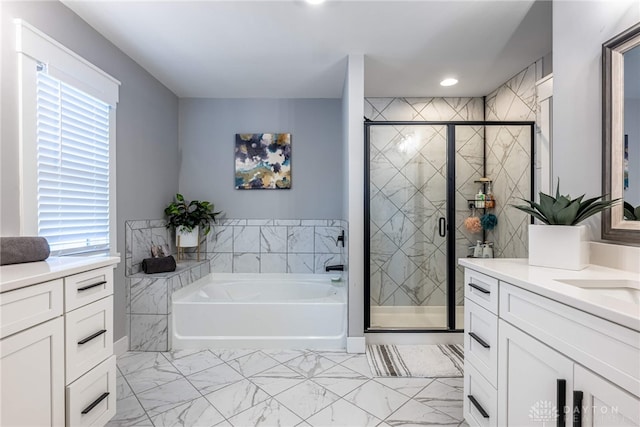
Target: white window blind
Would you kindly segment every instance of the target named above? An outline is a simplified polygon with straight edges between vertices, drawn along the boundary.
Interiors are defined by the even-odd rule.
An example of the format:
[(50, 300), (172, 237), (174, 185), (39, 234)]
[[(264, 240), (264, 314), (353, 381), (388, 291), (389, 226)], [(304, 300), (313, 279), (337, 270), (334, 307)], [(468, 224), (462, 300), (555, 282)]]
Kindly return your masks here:
[(109, 105), (47, 74), (46, 69), (42, 68), (37, 74), (37, 189), (38, 235), (48, 239), (53, 255), (109, 251)]

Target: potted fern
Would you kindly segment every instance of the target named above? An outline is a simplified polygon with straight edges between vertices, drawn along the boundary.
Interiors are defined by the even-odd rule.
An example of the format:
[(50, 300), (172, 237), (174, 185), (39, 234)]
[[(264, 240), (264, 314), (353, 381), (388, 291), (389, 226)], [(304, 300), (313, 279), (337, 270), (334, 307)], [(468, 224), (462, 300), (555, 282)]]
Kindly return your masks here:
[(601, 200), (603, 196), (583, 200), (585, 195), (573, 199), (568, 195), (564, 196), (560, 194), (558, 181), (555, 197), (540, 192), (540, 203), (522, 199), (527, 205), (510, 205), (539, 220), (543, 224), (529, 224), (529, 264), (533, 265), (574, 270), (581, 270), (589, 264), (589, 245), (587, 239), (587, 227), (579, 224), (588, 218), (609, 208), (620, 200)]
[(182, 194), (178, 193), (175, 197), (175, 201), (171, 202), (164, 210), (168, 220), (167, 228), (174, 227), (176, 231), (176, 242), (179, 247), (193, 247), (198, 246), (200, 227), (203, 227), (203, 235), (207, 235), (210, 231), (211, 223), (216, 221), (216, 216), (222, 212), (215, 212), (213, 203), (206, 201), (202, 201), (194, 200), (187, 203)]

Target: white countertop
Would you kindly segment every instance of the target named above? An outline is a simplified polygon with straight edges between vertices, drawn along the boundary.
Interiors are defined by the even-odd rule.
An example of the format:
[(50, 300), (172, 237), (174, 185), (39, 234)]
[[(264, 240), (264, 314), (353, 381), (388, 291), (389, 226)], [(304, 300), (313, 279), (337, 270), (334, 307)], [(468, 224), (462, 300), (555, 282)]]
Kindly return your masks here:
[(6, 265), (0, 267), (0, 293), (21, 288), (35, 284), (82, 272), (93, 269), (114, 265), (120, 262), (120, 258), (116, 256), (78, 257), (72, 257), (51, 257), (44, 261), (18, 264)]
[(560, 282), (556, 280), (594, 279), (617, 280), (640, 280), (640, 274), (596, 265), (591, 265), (581, 271), (575, 271), (533, 266), (528, 266), (528, 259), (505, 259), (501, 258), (487, 259), (461, 258), (458, 263), (463, 266), (488, 275), (516, 286), (543, 296), (640, 332), (640, 306), (634, 302), (608, 296), (595, 289), (585, 289)]

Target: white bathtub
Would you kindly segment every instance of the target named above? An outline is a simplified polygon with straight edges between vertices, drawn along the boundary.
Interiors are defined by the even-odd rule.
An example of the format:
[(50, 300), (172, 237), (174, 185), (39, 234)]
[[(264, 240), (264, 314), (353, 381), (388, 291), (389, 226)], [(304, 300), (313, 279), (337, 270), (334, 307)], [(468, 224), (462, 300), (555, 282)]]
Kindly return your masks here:
[(346, 345), (347, 321), (347, 294), (345, 282), (332, 282), (329, 275), (295, 274), (246, 274), (212, 273), (176, 292), (172, 295), (171, 336), (173, 349), (196, 348), (279, 348), (344, 349)]

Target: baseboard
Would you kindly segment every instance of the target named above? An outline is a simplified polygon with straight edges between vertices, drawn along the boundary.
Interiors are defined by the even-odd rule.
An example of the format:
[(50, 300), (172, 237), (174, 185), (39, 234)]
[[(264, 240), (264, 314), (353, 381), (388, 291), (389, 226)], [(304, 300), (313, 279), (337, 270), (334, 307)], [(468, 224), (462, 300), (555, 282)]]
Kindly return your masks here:
[(120, 339), (114, 342), (113, 347), (114, 353), (117, 357), (125, 353), (129, 350), (129, 340), (128, 336), (125, 336)]
[(365, 337), (347, 337), (347, 353), (365, 353), (366, 347)]

